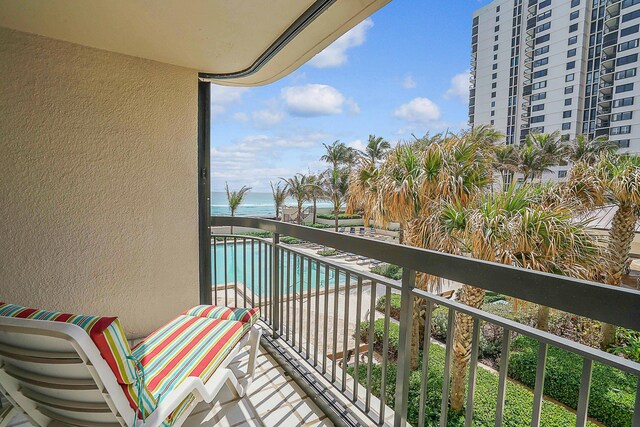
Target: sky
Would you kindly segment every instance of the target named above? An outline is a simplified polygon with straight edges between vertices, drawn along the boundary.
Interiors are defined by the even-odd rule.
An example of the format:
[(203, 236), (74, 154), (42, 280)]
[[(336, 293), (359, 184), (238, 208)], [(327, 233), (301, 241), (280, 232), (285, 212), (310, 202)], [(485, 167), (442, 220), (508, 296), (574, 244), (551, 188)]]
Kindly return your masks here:
[(469, 73), (472, 13), (489, 0), (395, 0), (355, 27), (307, 63), (283, 79), (262, 87), (242, 88), (213, 85), (212, 90), (212, 192), (223, 191), (226, 182), (232, 190), (247, 184), (255, 192), (270, 192), (269, 183), (300, 173), (317, 173), (328, 166), (319, 160), (324, 151), (323, 145), (338, 140), (354, 148), (362, 149), (370, 134), (383, 137), (392, 143), (446, 130), (456, 131), (467, 127)]

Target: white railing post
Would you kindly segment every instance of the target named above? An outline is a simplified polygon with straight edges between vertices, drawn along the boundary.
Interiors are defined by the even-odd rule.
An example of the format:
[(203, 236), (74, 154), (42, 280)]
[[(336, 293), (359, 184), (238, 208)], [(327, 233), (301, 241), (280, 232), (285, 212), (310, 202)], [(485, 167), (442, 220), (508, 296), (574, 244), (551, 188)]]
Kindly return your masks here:
[[(402, 278), (401, 301), (399, 348), (398, 349), (397, 369), (394, 423), (394, 427), (404, 427), (407, 422), (409, 389), (411, 346), (414, 297), (413, 290), (415, 286), (416, 276), (415, 271), (404, 268)], [(384, 357), (388, 357), (385, 353)]]

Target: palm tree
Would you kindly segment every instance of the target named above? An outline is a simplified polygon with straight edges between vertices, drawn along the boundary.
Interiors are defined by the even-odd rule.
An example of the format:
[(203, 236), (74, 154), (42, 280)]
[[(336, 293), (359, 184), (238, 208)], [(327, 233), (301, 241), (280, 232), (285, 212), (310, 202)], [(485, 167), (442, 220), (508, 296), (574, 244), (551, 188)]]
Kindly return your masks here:
[(275, 216), (277, 221), (279, 218), (279, 214), (287, 196), (287, 187), (286, 183), (282, 188), (279, 182), (274, 186), (273, 182), (270, 182), (271, 189), (275, 207)]
[[(235, 212), (243, 201), (245, 196), (251, 189), (250, 187), (244, 186), (237, 191), (230, 191), (229, 188), (228, 183), (225, 183), (226, 187), (226, 191), (228, 202), (231, 212), (231, 217), (235, 216)], [(231, 226), (230, 230), (233, 235), (233, 226)]]
[(579, 135), (569, 144), (568, 156), (568, 160), (574, 163), (585, 162), (590, 165), (594, 163), (601, 154), (613, 153), (618, 149), (617, 145), (611, 142), (605, 137), (600, 137), (592, 139), (585, 135)]
[(337, 169), (339, 166), (344, 165), (353, 160), (354, 151), (338, 140), (337, 140), (330, 144), (323, 144), (326, 150), (326, 154), (321, 156), (321, 160), (331, 164), (333, 170)]
[(507, 182), (507, 176), (511, 175), (518, 170), (519, 159), (519, 155), (518, 151), (514, 145), (502, 145), (496, 147), (494, 151), (493, 167), (500, 175), (502, 188), (504, 191), (508, 187)]
[(390, 143), (383, 138), (374, 136), (370, 134), (368, 138), (368, 142), (362, 156), (374, 163), (383, 159), (388, 151), (391, 147)]
[(349, 186), (346, 201), (348, 213), (353, 213), (359, 210), (362, 210), (364, 223), (368, 225), (374, 216), (379, 218), (385, 216), (376, 211), (382, 206), (376, 202), (379, 200), (377, 187), (379, 170), (374, 162), (369, 159), (359, 163), (349, 176)]
[[(635, 235), (635, 227), (639, 217), (638, 213), (640, 209), (640, 155), (619, 155), (606, 153), (600, 155), (591, 166), (587, 161), (576, 164), (572, 170), (569, 185), (573, 191), (591, 204), (613, 203), (617, 206), (609, 233), (605, 267), (605, 283), (614, 286), (620, 286), (628, 263), (631, 244)], [(615, 340), (616, 329), (614, 325), (603, 324), (601, 348), (608, 349)]]
[(335, 230), (337, 232), (339, 228), (339, 213), (345, 201), (349, 186), (349, 175), (346, 170), (337, 168), (327, 170), (324, 174), (324, 178), (322, 182), (322, 188), (323, 192), (329, 200), (331, 200), (333, 206)]
[(315, 224), (317, 219), (317, 201), (324, 196), (324, 191), (321, 184), (323, 178), (323, 174), (317, 175), (310, 174), (307, 178), (306, 189), (307, 187), (308, 198), (312, 200), (313, 204), (313, 215), (312, 224)]
[[(546, 196), (555, 191), (555, 188), (526, 185), (517, 188), (512, 184), (505, 193), (490, 193), (483, 197), (479, 204), (466, 207), (456, 204), (448, 203), (440, 207), (438, 214), (426, 219), (430, 226), (427, 238), (437, 240), (440, 247), (462, 248), (475, 258), (530, 269), (592, 280), (599, 261), (598, 249), (595, 240), (588, 234), (585, 222), (576, 222), (573, 216), (574, 208), (568, 203), (559, 203), (556, 198)], [(453, 410), (461, 410), (464, 402), (466, 377), (471, 351), (472, 318), (457, 312), (453, 346), (454, 355), (452, 371), (451, 406)], [(460, 292), (460, 301), (478, 309), (484, 301), (484, 290), (465, 285)], [(549, 307), (539, 307), (539, 320), (544, 321), (548, 320)]]
[(519, 157), (518, 171), (524, 175), (524, 184), (529, 178), (532, 183), (535, 178), (542, 180), (542, 176), (544, 172), (549, 171), (549, 167), (564, 163), (567, 159), (568, 149), (567, 145), (560, 140), (558, 131), (550, 134), (542, 133), (531, 133), (526, 137), (525, 142), (518, 151)]
[(307, 183), (307, 176), (303, 174), (296, 174), (295, 176), (287, 179), (281, 178), (285, 183), (287, 190), (287, 195), (292, 197), (296, 199), (297, 205), (297, 223), (302, 225), (302, 206), (304, 201), (308, 200)]

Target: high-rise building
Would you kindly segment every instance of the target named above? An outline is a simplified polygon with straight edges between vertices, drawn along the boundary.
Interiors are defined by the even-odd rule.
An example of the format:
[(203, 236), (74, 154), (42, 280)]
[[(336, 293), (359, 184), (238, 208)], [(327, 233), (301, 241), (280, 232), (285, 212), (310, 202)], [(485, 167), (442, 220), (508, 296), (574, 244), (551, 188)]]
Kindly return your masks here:
[[(504, 133), (506, 144), (519, 144), (529, 132), (560, 132), (563, 139), (571, 139), (580, 133), (593, 137), (606, 135), (624, 151), (640, 152), (640, 76), (638, 69), (640, 26), (640, 0), (496, 0), (473, 12), (472, 39), (471, 86), (469, 106), (469, 125), (491, 124)], [(567, 166), (554, 168), (550, 177), (564, 178), (567, 172)]]

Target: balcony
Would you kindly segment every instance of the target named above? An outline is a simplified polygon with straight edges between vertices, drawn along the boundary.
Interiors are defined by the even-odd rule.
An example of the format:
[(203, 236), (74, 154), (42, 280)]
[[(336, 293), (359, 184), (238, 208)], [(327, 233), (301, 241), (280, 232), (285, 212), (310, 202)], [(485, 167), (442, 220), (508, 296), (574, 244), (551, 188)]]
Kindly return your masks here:
[[(577, 396), (577, 425), (584, 426), (586, 422), (593, 362), (609, 365), (640, 378), (640, 365), (618, 357), (459, 303), (449, 298), (450, 291), (464, 283), (561, 310), (636, 328), (640, 325), (640, 319), (635, 314), (640, 303), (640, 292), (622, 289), (546, 274), (350, 235), (255, 218), (212, 217), (211, 224), (216, 227), (237, 226), (272, 232), (272, 238), (260, 238), (242, 235), (213, 234), (213, 300), (221, 304), (260, 306), (264, 324), (270, 329), (265, 341), (282, 355), (283, 369), (299, 373), (294, 378), (307, 393), (320, 393), (315, 399), (326, 398), (324, 408), (333, 408), (343, 420), (363, 420), (362, 425), (406, 425), (407, 417), (415, 417), (413, 425), (422, 425), (428, 419), (445, 426), (452, 415), (447, 409), (452, 365), (454, 321), (457, 314), (468, 314), (473, 320), (472, 347), (464, 418), (469, 426), (474, 417), (478, 393), (490, 392), (495, 400), (496, 425), (502, 425), (509, 402), (505, 400), (508, 378), (509, 345), (512, 336), (523, 335), (540, 343), (537, 370), (538, 379), (544, 377), (548, 348), (558, 347), (585, 360)], [(413, 320), (410, 309), (401, 311), (397, 322), (393, 319), (390, 301), (395, 294), (403, 306), (424, 305), (420, 327), (430, 332), (435, 307), (446, 307), (446, 342), (424, 345), (419, 369), (424, 373), (416, 389), (409, 389), (414, 377), (408, 368)], [(478, 361), (480, 325), (485, 322), (502, 331), (503, 338), (502, 357), (497, 375), (496, 389), (482, 392), (476, 388), (479, 374), (487, 369)], [(442, 386), (437, 407), (427, 406), (427, 384), (424, 380), (431, 358), (439, 361), (442, 353), (445, 367), (438, 381)], [(362, 266), (374, 261), (397, 264), (405, 269), (401, 281), (395, 281), (372, 273)], [(529, 413), (533, 420), (532, 425), (545, 425), (541, 417), (544, 389), (541, 381), (536, 381)], [(431, 293), (416, 287), (416, 272), (439, 276), (445, 285)], [(391, 347), (390, 328), (394, 324), (399, 330), (399, 348), (393, 360), (385, 356)], [(336, 257), (319, 256), (318, 249), (336, 248)], [(396, 389), (393, 401), (375, 390)], [(299, 244), (282, 243), (284, 235), (299, 239)], [(422, 402), (416, 407), (408, 399), (411, 392), (415, 402)]]
[(606, 3), (608, 3), (606, 7), (606, 19), (619, 16), (621, 8), (621, 0), (611, 0)]
[(605, 35), (610, 33), (619, 29), (619, 19), (618, 15), (613, 17), (605, 18), (604, 25), (604, 29), (603, 34)]

